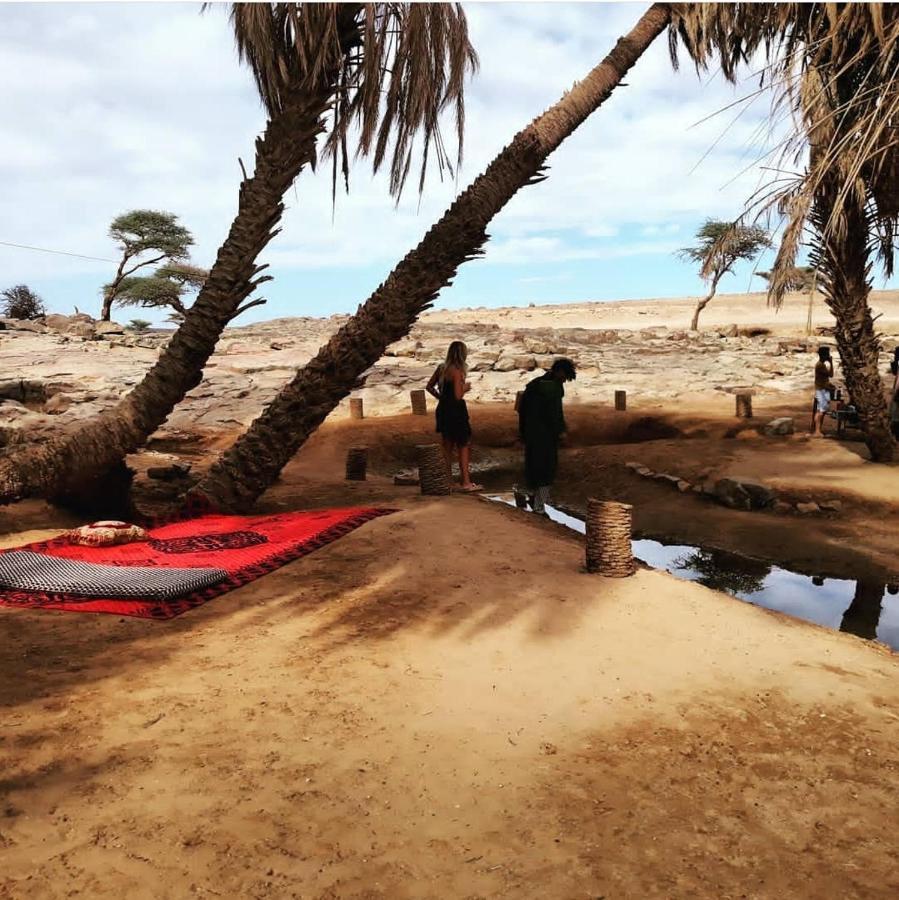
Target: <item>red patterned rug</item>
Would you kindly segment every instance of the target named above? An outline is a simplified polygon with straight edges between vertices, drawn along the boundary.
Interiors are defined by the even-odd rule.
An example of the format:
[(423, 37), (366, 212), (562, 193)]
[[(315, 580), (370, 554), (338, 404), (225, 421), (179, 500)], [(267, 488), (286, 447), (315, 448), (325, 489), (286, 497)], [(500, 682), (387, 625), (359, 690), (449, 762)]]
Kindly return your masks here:
[[(182, 573), (186, 570), (222, 570), (223, 578), (217, 582), (170, 599), (136, 598), (132, 596), (98, 596), (85, 585), (81, 588), (85, 593), (0, 588), (0, 606), (105, 613), (157, 619), (171, 618), (264, 575), (341, 537), (367, 522), (394, 510), (373, 508), (344, 508), (248, 517), (221, 515), (207, 515), (150, 529), (148, 541), (105, 547), (88, 547), (70, 544), (64, 537), (1, 551), (0, 555), (28, 551), (18, 555), (33, 561), (36, 553), (53, 558), (47, 569), (68, 568), (76, 579), (81, 569), (74, 563), (85, 563), (108, 567), (168, 569)], [(61, 568), (58, 562), (69, 560), (74, 565)]]

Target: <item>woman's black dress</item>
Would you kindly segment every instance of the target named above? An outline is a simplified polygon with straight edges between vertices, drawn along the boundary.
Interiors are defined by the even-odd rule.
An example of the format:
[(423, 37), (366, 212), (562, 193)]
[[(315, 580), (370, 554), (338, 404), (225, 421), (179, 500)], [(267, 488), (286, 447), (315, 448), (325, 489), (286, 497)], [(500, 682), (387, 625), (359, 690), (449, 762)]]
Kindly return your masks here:
[(447, 441), (458, 447), (466, 446), (470, 443), (472, 432), (467, 407), (465, 400), (456, 398), (453, 383), (441, 377), (440, 381), (439, 398), (436, 410), (436, 431)]

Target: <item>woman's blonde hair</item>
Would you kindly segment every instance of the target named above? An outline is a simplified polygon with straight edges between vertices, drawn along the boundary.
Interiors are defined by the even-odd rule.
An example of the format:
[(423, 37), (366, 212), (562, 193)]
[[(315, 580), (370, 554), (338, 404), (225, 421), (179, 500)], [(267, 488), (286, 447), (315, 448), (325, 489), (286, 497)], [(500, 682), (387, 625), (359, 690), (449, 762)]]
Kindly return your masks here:
[(454, 367), (460, 369), (465, 374), (467, 374), (467, 347), (464, 342), (456, 340), (452, 342), (449, 346), (444, 364), (444, 368)]

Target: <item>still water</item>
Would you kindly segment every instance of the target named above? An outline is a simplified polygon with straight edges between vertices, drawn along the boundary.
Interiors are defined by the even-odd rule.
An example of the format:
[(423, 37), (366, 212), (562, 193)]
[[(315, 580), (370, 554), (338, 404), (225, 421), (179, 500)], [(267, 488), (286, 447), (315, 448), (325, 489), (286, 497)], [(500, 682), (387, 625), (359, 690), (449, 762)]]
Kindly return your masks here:
[[(822, 625), (881, 642), (899, 651), (899, 591), (895, 586), (862, 576), (854, 580), (812, 577), (757, 560), (724, 551), (689, 545), (665, 544), (654, 540), (638, 539), (632, 543), (634, 555), (652, 568), (666, 571), (678, 578), (696, 582), (754, 604)], [(584, 520), (547, 505), (547, 513), (552, 520), (583, 534), (585, 530)], [(486, 499), (515, 506), (514, 498), (494, 494)]]

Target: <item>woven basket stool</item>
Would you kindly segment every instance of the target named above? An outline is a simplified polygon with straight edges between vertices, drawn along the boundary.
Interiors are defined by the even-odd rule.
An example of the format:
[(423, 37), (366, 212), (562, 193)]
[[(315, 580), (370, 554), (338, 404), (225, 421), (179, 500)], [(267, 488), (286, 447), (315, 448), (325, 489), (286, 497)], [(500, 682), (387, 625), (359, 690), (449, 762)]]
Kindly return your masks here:
[(350, 419), (364, 419), (363, 402), (362, 398), (351, 398), (349, 402), (350, 414)]
[(442, 449), (437, 444), (417, 445), (417, 457), (419, 474), (420, 490), (422, 495), (447, 495), (451, 493), (451, 485), (449, 476), (446, 470), (446, 464)]
[(410, 391), (411, 407), (413, 415), (427, 415), (427, 409), (426, 394), (424, 390), (419, 389)]
[(362, 481), (366, 480), (367, 466), (367, 448), (363, 447), (354, 447), (347, 450), (345, 476), (346, 480)]
[(622, 390), (616, 390), (614, 394), (614, 403), (616, 411), (626, 411), (627, 405), (627, 398), (626, 391)]
[(739, 418), (746, 418), (748, 419), (753, 417), (752, 404), (752, 395), (747, 393), (738, 393), (736, 396), (736, 416)]
[(587, 504), (586, 529), (586, 567), (588, 572), (593, 572), (610, 577), (625, 577), (635, 574), (636, 568), (631, 546), (632, 530), (632, 505), (611, 501), (604, 501), (590, 498)]

